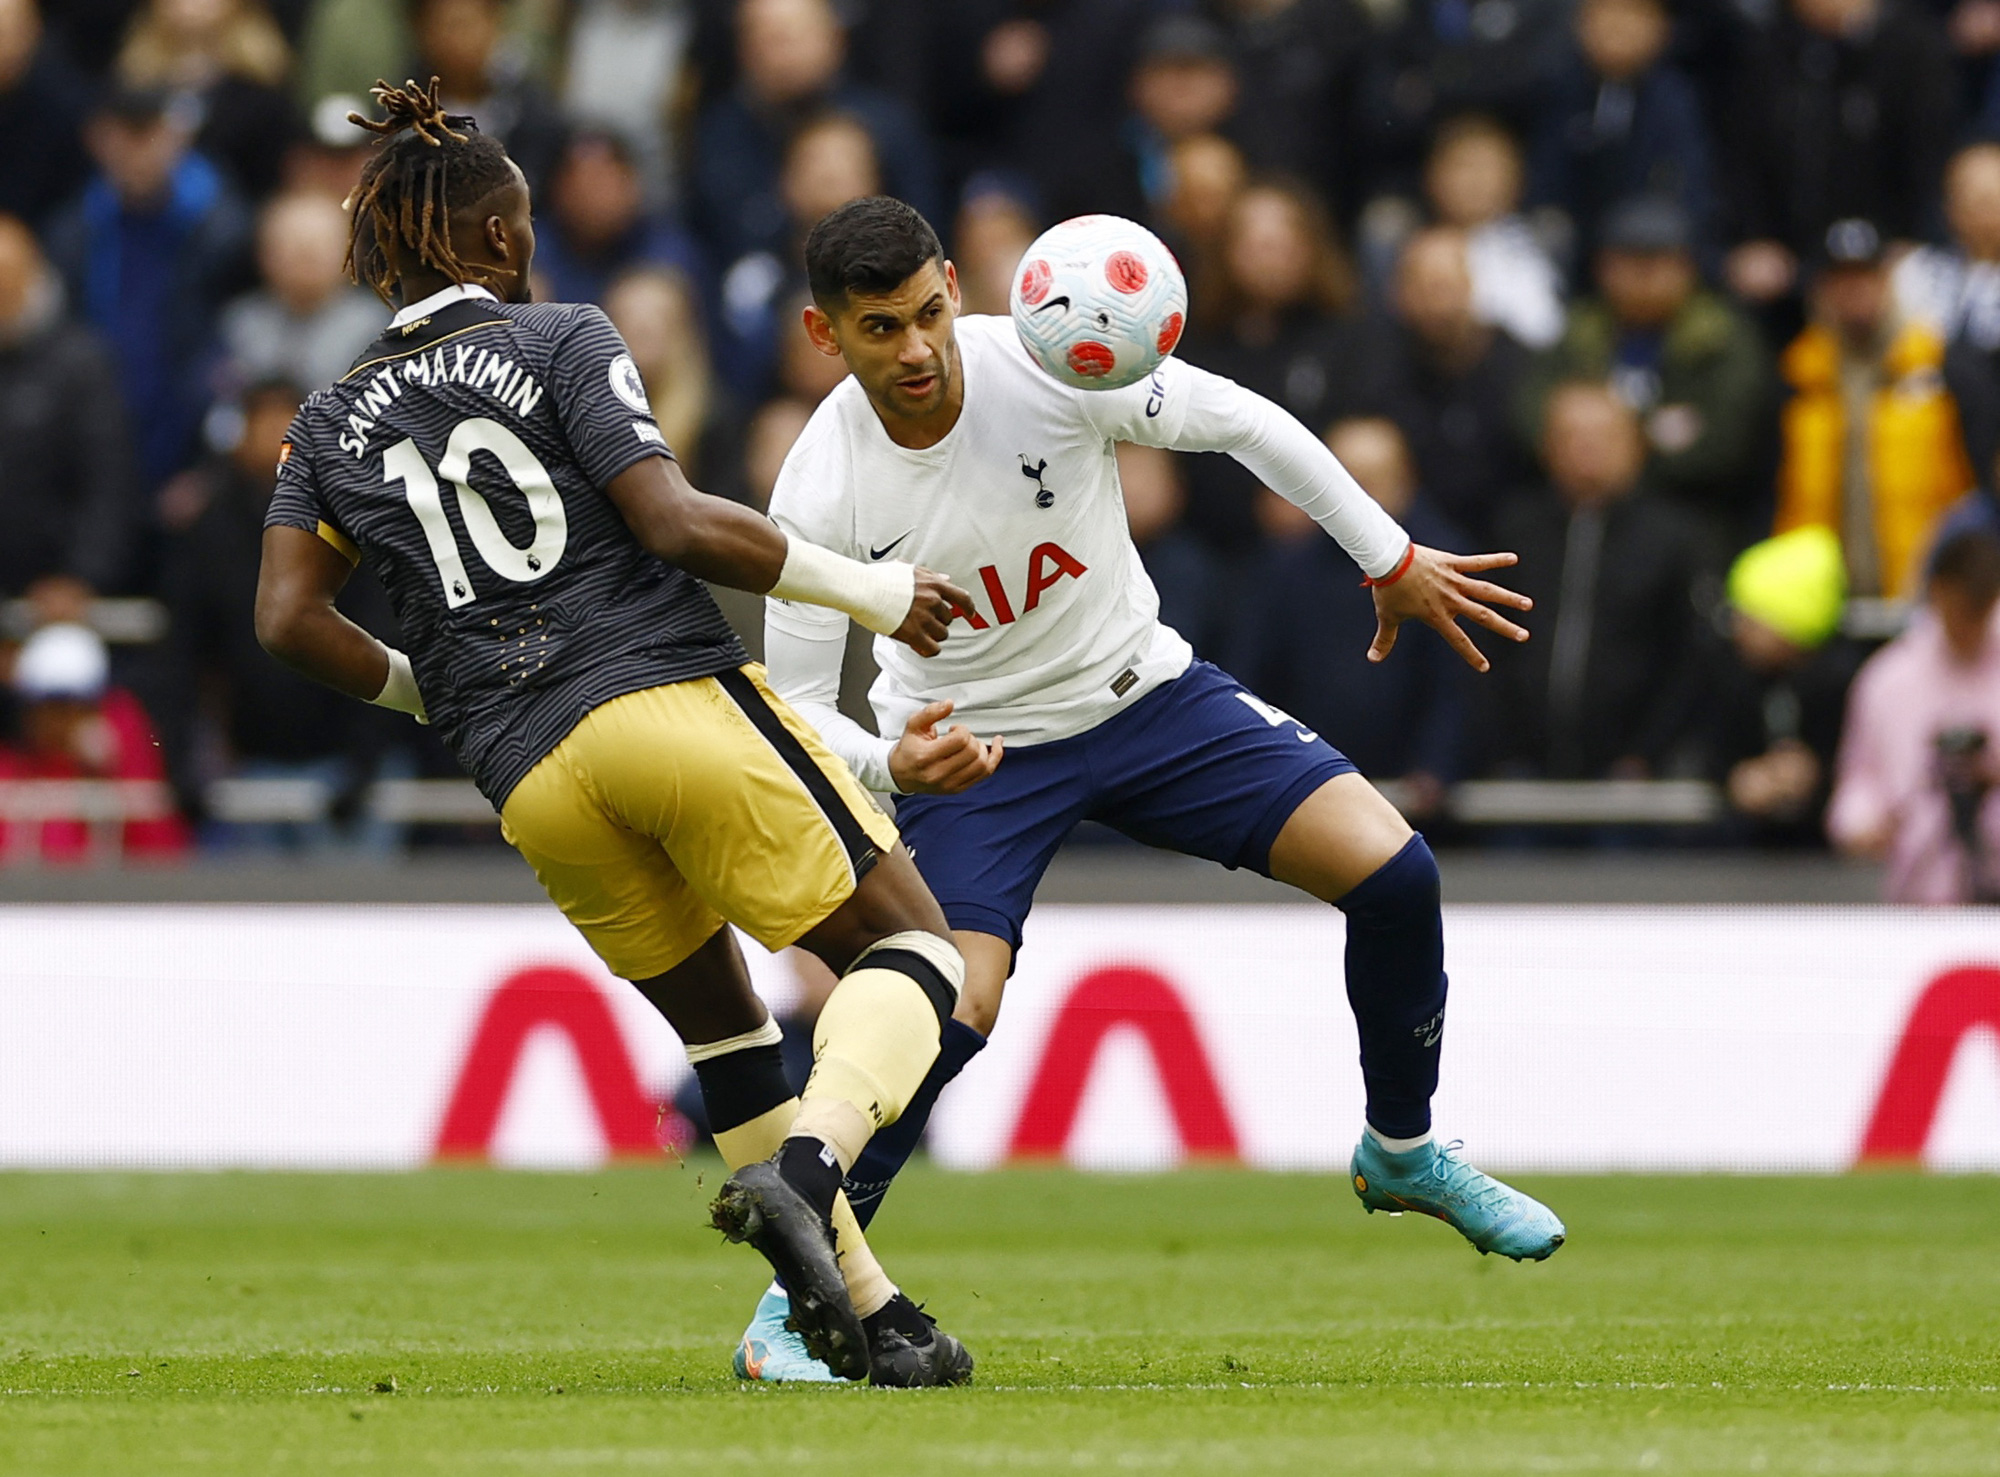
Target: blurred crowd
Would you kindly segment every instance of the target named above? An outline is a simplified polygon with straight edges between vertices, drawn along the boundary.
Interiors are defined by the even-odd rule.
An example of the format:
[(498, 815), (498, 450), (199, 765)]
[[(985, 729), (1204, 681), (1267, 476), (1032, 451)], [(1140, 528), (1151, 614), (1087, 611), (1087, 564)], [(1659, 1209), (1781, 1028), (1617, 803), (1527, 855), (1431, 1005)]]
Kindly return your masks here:
[[(311, 777), (347, 797), (372, 777), (453, 772), (426, 734), (291, 678), (258, 651), (249, 626), (261, 518), (283, 429), (304, 392), (337, 378), (389, 311), (345, 279), (347, 196), (370, 140), (347, 120), (376, 78), (440, 78), (450, 107), (504, 140), (537, 192), (539, 297), (600, 302), (629, 341), (668, 439), (701, 487), (761, 505), (798, 430), (842, 372), (800, 333), (803, 232), (844, 200), (888, 191), (930, 215), (959, 266), (968, 312), (1002, 313), (1021, 252), (1045, 224), (1087, 210), (1134, 216), (1169, 240), (1193, 283), (1185, 357), (1269, 395), (1324, 435), (1367, 490), (1431, 545), (1518, 550), (1537, 637), (1475, 680), (1425, 631), (1370, 668), (1371, 604), (1337, 547), (1228, 459), (1121, 449), (1129, 518), (1171, 624), (1446, 830), (1443, 797), (1463, 778), (1709, 778), (1730, 812), (1700, 839), (1879, 853), (1911, 899), (1991, 894), (2000, 780), (2000, 532), (2000, 0), (0, 0), (0, 596), (15, 603), (7, 773), (166, 778), (187, 815), (125, 838), (137, 850), (268, 843), (275, 832), (218, 824), (201, 800), (220, 777)], [(166, 610), (163, 639), (91, 658), (91, 619), (109, 596), (150, 596)], [(354, 618), (392, 635), (380, 589), (354, 582)]]

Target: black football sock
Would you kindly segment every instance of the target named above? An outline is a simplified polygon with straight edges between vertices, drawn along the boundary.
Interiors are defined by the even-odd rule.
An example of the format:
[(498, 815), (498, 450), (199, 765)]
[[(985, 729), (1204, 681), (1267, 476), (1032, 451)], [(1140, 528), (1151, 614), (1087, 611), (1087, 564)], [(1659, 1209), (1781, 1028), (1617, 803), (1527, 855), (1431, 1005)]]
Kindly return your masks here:
[(987, 1044), (987, 1037), (963, 1022), (948, 1020), (943, 1025), (939, 1053), (926, 1077), (896, 1122), (876, 1132), (851, 1167), (843, 1183), (849, 1203), (863, 1229), (870, 1224), (895, 1178), (918, 1147), (941, 1092)]
[(863, 1319), (864, 1328), (872, 1341), (884, 1328), (899, 1333), (914, 1343), (923, 1345), (931, 1336), (931, 1324), (914, 1303), (899, 1290), (881, 1309)]
[(1415, 835), (1398, 854), (1337, 902), (1347, 919), (1346, 976), (1348, 995), (1358, 1028), (1369, 1125), (1381, 1135), (1401, 1139), (1419, 1138), (1430, 1129), (1430, 1101), (1437, 1087), (1447, 985), (1444, 971), (1440, 882), (1436, 862), (1422, 835)]
[(830, 1222), (842, 1179), (838, 1159), (831, 1146), (809, 1136), (796, 1135), (786, 1139), (777, 1156), (779, 1172), (784, 1180), (806, 1197), (824, 1219)]

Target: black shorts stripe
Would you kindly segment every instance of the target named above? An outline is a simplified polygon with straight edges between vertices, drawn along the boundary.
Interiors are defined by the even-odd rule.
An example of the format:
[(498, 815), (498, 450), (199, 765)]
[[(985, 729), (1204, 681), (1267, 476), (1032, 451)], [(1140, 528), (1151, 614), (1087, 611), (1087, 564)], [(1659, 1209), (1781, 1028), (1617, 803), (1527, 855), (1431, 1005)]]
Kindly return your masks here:
[(833, 782), (773, 709), (750, 677), (740, 667), (716, 674), (715, 678), (802, 783), (828, 820), (844, 848), (858, 882), (879, 861), (879, 851), (873, 839), (868, 835)]

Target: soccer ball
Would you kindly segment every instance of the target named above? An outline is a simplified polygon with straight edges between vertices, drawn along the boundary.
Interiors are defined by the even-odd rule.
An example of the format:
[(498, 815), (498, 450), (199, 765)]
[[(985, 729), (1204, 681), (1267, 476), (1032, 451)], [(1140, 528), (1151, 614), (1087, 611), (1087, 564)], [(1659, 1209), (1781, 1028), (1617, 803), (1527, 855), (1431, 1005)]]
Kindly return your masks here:
[(1011, 293), (1011, 315), (1021, 341), (1036, 364), (1059, 381), (1081, 389), (1116, 389), (1141, 381), (1175, 348), (1185, 325), (1187, 290), (1184, 275), (1169, 249), (1153, 233), (1127, 219), (1102, 214), (1077, 217), (1049, 228), (1030, 246), (1021, 263)]

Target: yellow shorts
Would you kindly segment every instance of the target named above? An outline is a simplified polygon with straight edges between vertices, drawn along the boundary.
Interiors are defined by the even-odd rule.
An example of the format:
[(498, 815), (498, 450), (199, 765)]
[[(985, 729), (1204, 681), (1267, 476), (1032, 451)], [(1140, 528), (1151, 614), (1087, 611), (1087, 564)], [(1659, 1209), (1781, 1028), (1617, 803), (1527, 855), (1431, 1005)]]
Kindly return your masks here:
[(503, 833), (532, 866), (547, 892), (615, 975), (646, 980), (681, 964), (727, 920), (774, 951), (796, 941), (848, 898), (871, 865), (899, 841), (895, 826), (813, 729), (767, 687), (761, 667), (751, 665), (716, 676), (663, 685), (616, 699), (592, 711), (513, 791), (502, 810)]

